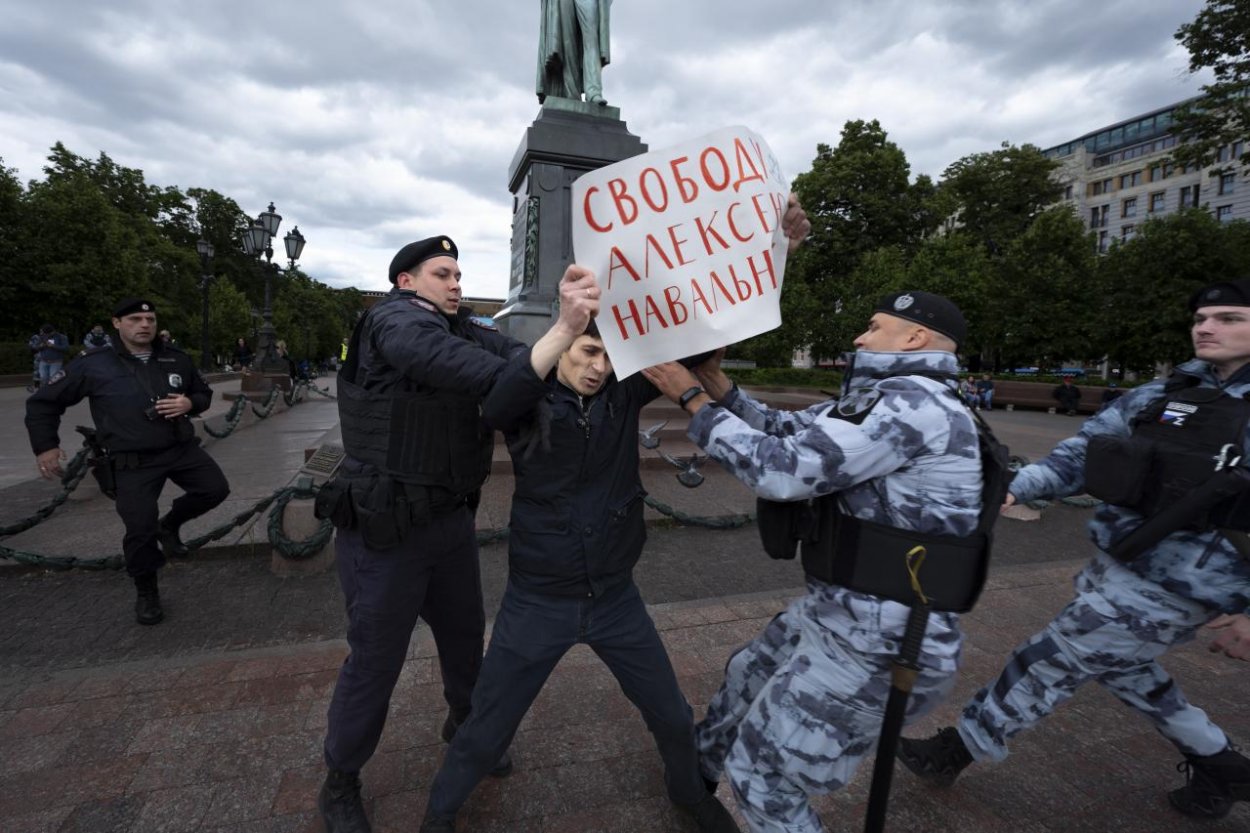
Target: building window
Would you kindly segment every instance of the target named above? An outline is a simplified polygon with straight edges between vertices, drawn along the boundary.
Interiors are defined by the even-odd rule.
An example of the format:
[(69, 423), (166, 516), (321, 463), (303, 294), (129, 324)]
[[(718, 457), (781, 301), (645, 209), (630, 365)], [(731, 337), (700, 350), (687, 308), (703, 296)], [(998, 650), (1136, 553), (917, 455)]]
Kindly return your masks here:
[(1235, 189), (1235, 173), (1225, 173), (1220, 176), (1219, 189), (1218, 191), (1219, 195), (1228, 195), (1233, 193)]
[(1098, 252), (1103, 253), (1107, 252), (1109, 241), (1109, 235), (1108, 231), (1104, 230), (1099, 232), (1098, 239)]
[(1191, 207), (1197, 207), (1199, 204), (1199, 185), (1195, 184), (1190, 186), (1185, 186), (1180, 189), (1180, 208)]
[(1227, 222), (1233, 220), (1233, 206), (1231, 205), (1218, 206), (1216, 210), (1216, 219), (1220, 222)]
[(1126, 225), (1121, 228), (1121, 237), (1122, 241), (1127, 241), (1133, 238), (1135, 234), (1135, 226), (1131, 224), (1130, 225)]
[(1065, 200), (1071, 200), (1073, 197), (1073, 184), (1067, 184), (1065, 188), (1065, 192), (1064, 197)]
[(1124, 218), (1132, 217), (1136, 216), (1137, 198), (1130, 198), (1122, 201), (1122, 210), (1121, 217)]
[(1104, 227), (1108, 224), (1109, 209), (1109, 203), (1091, 208), (1090, 223), (1090, 228), (1096, 228)]
[(1091, 195), (1098, 195), (1110, 193), (1112, 189), (1112, 178), (1109, 178), (1092, 183), (1091, 188)]
[(1142, 171), (1140, 170), (1125, 174), (1120, 176), (1119, 185), (1121, 189), (1133, 187), (1140, 185), (1142, 181)]
[(1174, 169), (1171, 163), (1155, 164), (1150, 170), (1150, 181), (1155, 182), (1163, 180), (1169, 177), (1173, 174)]
[(1231, 144), (1230, 161), (1234, 162), (1239, 161), (1243, 154), (1244, 148), (1244, 144), (1242, 141), (1238, 141)]
[(1165, 207), (1166, 192), (1160, 191), (1150, 194), (1149, 203), (1149, 212), (1153, 214), (1163, 211)]

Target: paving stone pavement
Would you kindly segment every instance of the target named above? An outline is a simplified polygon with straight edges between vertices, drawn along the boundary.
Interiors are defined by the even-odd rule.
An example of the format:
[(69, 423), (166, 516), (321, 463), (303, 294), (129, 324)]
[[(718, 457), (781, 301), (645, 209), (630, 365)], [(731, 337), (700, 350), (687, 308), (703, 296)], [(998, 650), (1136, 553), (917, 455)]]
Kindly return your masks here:
[[(224, 551), (174, 564), (165, 576), (171, 619), (155, 629), (131, 624), (127, 583), (115, 573), (0, 571), (0, 603), (7, 625), (0, 637), (0, 831), (320, 831), (314, 796), (323, 774), (320, 750), (328, 698), (343, 657), (341, 598), (331, 576), (272, 577), (266, 558), (225, 557)], [(1091, 685), (1036, 729), (1015, 739), (1012, 756), (1003, 765), (973, 767), (949, 790), (930, 790), (902, 770), (897, 773), (888, 830), (1050, 833), (1172, 833), (1203, 830), (1250, 832), (1250, 804), (1216, 825), (1190, 822), (1169, 809), (1165, 792), (1181, 784), (1176, 751), (1143, 720)], [(580, 646), (564, 658), (516, 735), (514, 776), (480, 785), (462, 814), (460, 831), (535, 833), (663, 833), (694, 829), (665, 799), (660, 762), (641, 719), (592, 652)], [(799, 592), (797, 564), (763, 559), (748, 528), (733, 532), (669, 528), (658, 516), (637, 578), (688, 697), (699, 715), (718, 684), (725, 659)], [(1071, 576), (1081, 566), (1083, 510), (1055, 507), (1037, 524), (1010, 523), (999, 536), (1003, 552), (979, 606), (965, 618), (966, 648), (957, 690), (936, 713), (908, 731), (917, 736), (953, 719), (963, 701), (999, 667), (1008, 650), (1048, 620), (1069, 598)], [(416, 630), (379, 752), (364, 771), (366, 799), (377, 831), (415, 831), (443, 748), (437, 733), (445, 712), (432, 639)], [(1204, 638), (1164, 658), (1186, 692), (1239, 742), (1250, 745), (1250, 665), (1208, 653)], [(296, 446), (326, 428), (302, 405), (219, 444), (235, 443), (231, 467), (267, 455), (296, 455)], [(733, 514), (754, 505), (746, 491), (712, 472), (700, 490), (683, 490), (666, 471), (646, 469), (648, 490), (694, 514)], [(1048, 414), (991, 415), (1015, 448), (1034, 458), (1077, 423)], [(870, 766), (847, 789), (815, 802), (830, 832), (861, 829)], [(503, 544), (482, 549), (488, 607), (496, 605), (505, 569)], [(492, 478), (482, 525), (506, 514), (508, 479)], [(121, 535), (103, 522), (108, 505), (99, 505), (92, 544), (115, 546)], [(269, 459), (274, 481), (292, 472)], [(13, 416), (0, 400), (0, 419)]]

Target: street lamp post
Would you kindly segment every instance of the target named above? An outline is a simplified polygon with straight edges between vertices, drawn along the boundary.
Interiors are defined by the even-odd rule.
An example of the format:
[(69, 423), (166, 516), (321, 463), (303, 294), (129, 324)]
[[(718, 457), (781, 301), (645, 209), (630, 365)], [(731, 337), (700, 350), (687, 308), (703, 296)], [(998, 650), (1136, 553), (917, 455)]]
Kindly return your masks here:
[(197, 242), (196, 247), (201, 263), (201, 271), (200, 286), (202, 294), (201, 337), (201, 369), (207, 371), (212, 369), (210, 360), (209, 313), (209, 288), (212, 278), (212, 262), (215, 251), (214, 246), (202, 237)]
[(274, 270), (272, 262), (273, 253), (272, 242), (283, 218), (275, 212), (275, 205), (271, 202), (266, 210), (259, 215), (245, 233), (243, 239), (244, 252), (258, 258), (263, 253), (266, 259), (265, 274), (265, 292), (263, 314), (263, 324), (260, 331), (258, 349), (260, 370), (264, 373), (280, 371), (284, 369), (277, 360), (275, 330), (272, 324), (271, 281)]

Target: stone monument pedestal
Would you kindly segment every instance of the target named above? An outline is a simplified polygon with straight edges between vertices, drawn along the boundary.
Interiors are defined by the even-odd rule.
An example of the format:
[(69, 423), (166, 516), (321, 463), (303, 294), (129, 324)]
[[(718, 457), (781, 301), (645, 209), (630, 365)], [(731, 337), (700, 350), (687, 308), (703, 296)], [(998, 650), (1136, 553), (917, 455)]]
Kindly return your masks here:
[(648, 146), (628, 131), (617, 108), (548, 96), (533, 124), (527, 129), (509, 168), (509, 188), (514, 197), (511, 273), (507, 303), (494, 317), (502, 332), (531, 345), (549, 329), (558, 299), (558, 286), (566, 266), (573, 261), (571, 184), (582, 174), (646, 152)]

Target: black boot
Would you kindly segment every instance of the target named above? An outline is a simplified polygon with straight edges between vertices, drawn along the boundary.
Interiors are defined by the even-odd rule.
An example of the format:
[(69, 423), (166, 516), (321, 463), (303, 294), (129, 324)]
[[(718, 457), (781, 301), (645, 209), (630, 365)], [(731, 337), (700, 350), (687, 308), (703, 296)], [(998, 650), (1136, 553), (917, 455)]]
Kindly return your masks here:
[(165, 618), (159, 595), (157, 574), (155, 572), (133, 577), (137, 592), (137, 597), (135, 605), (136, 621), (142, 625), (154, 625), (159, 623)]
[(727, 809), (714, 794), (710, 793), (694, 805), (677, 805), (689, 813), (702, 833), (740, 833), (740, 829)]
[(952, 785), (962, 771), (974, 761), (955, 727), (943, 727), (935, 736), (921, 740), (900, 737), (897, 752), (897, 759), (916, 775), (935, 786), (947, 787)]
[(180, 540), (179, 527), (169, 525), (167, 521), (168, 515), (160, 519), (158, 531), (159, 544), (164, 554), (169, 558), (177, 558), (186, 557), (189, 553), (189, 548)]
[(1178, 770), (1186, 773), (1187, 781), (1185, 786), (1169, 793), (1169, 800), (1173, 807), (1188, 816), (1209, 819), (1220, 819), (1227, 815), (1236, 801), (1250, 801), (1250, 760), (1230, 746), (1222, 752), (1209, 756), (1186, 755), (1186, 759), (1177, 765)]
[(419, 833), (454, 833), (455, 829), (455, 817), (447, 818), (434, 816), (428, 808), (427, 809), (418, 832)]
[(330, 769), (318, 795), (318, 807), (324, 823), (326, 833), (371, 833), (372, 829), (365, 813), (361, 793), (361, 782), (358, 773), (349, 773)]
[[(494, 777), (501, 778), (506, 777), (512, 773), (514, 766), (508, 750), (504, 750), (495, 766), (487, 773)], [(451, 743), (460, 725), (467, 717), (458, 718), (450, 711), (442, 727), (441, 736), (444, 742)]]

